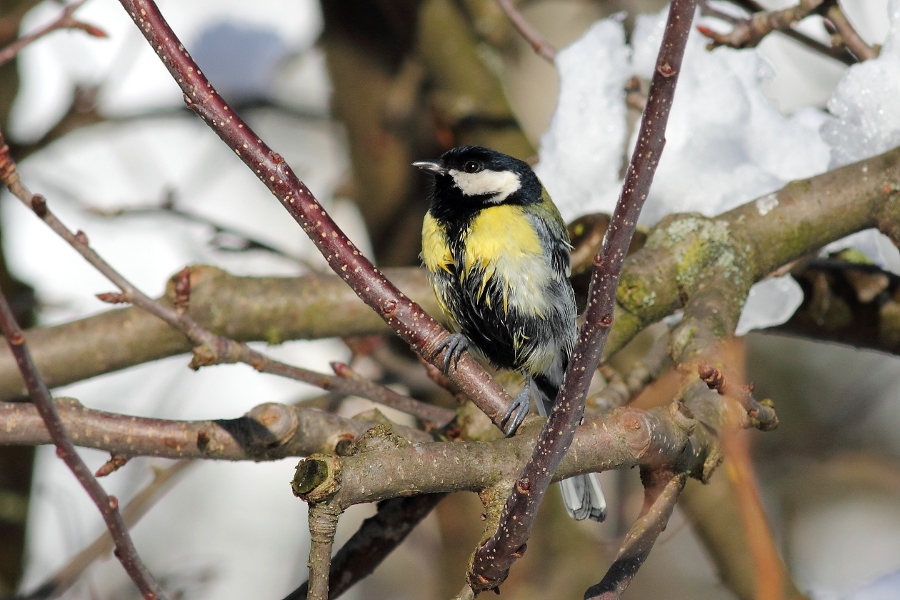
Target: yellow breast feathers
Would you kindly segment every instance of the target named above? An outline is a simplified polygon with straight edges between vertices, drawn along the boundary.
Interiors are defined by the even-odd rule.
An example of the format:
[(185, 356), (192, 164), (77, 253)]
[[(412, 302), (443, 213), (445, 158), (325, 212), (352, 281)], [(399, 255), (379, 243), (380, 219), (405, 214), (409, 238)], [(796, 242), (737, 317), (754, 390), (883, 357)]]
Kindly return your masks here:
[(478, 271), (482, 277), (480, 293), (484, 293), (488, 282), (492, 279), (501, 284), (503, 309), (506, 313), (511, 305), (526, 310), (529, 314), (544, 315), (547, 309), (547, 299), (544, 294), (544, 286), (552, 275), (551, 267), (544, 258), (541, 243), (525, 212), (521, 207), (512, 205), (502, 205), (485, 209), (475, 217), (468, 231), (464, 245), (466, 252), (463, 270), (465, 276)]
[(489, 268), (499, 262), (515, 263), (542, 255), (541, 244), (522, 207), (513, 205), (501, 205), (485, 209), (476, 216), (469, 228), (464, 246), (466, 250), (465, 271), (469, 272), (474, 267)]
[(449, 247), (444, 229), (430, 214), (426, 214), (423, 225), (422, 259), (427, 270), (433, 273), (441, 269), (449, 272), (450, 268), (453, 264), (453, 257)]

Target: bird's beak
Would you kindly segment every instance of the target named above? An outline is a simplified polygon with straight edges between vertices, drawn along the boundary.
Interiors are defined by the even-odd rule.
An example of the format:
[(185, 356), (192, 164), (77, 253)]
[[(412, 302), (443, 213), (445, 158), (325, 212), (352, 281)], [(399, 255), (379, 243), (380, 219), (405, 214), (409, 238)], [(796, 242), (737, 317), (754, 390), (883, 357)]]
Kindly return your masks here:
[(448, 171), (439, 161), (419, 161), (412, 163), (412, 165), (424, 171), (436, 176), (439, 175), (445, 175)]

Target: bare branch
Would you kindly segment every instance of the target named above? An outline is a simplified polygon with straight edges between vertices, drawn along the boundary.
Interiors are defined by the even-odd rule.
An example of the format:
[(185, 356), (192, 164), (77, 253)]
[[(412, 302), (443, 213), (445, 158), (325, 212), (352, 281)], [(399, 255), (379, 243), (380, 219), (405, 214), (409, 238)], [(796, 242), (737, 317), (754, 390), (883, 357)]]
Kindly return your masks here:
[[(441, 357), (435, 353), (449, 333), (415, 303), (405, 296), (372, 265), (338, 227), (306, 186), (296, 176), (281, 156), (269, 148), (225, 103), (202, 73), (169, 26), (152, 0), (121, 0), (122, 4), (183, 91), (186, 104), (243, 160), (272, 192), (320, 250), (331, 268), (405, 340), (419, 354), (437, 366)], [(511, 399), (471, 356), (464, 355), (450, 375), (464, 392), (498, 426)]]
[[(361, 301), (343, 281), (331, 274), (310, 274), (295, 278), (233, 276), (215, 266), (191, 266), (191, 289), (190, 316), (203, 328), (237, 341), (265, 341), (273, 345), (286, 340), (381, 334), (391, 332), (382, 319)], [(128, 307), (53, 326), (30, 329), (25, 335), (40, 372), (51, 388), (173, 355), (190, 352), (193, 346), (190, 340), (162, 320), (138, 307)], [(408, 295), (435, 311), (440, 311), (422, 269), (387, 269), (384, 273)], [(0, 351), (0, 400), (9, 400), (22, 394), (23, 384), (11, 354), (4, 346)], [(168, 294), (157, 300), (165, 305), (172, 305), (175, 287), (170, 284)], [(127, 300), (118, 293), (100, 299), (119, 302)]]
[[(376, 423), (368, 421), (344, 418), (324, 411), (272, 403), (258, 405), (240, 418), (203, 421), (182, 421), (136, 417), (89, 409), (70, 397), (55, 400), (57, 410), (67, 429), (80, 446), (99, 449), (123, 456), (153, 456), (169, 458), (202, 458), (222, 460), (271, 460), (292, 456), (305, 456), (315, 453), (337, 453), (348, 442), (361, 435)], [(34, 406), (28, 403), (0, 403), (0, 421), (5, 425), (0, 431), (0, 445), (35, 445), (51, 443), (49, 434)], [(432, 436), (413, 428), (396, 426), (399, 433), (406, 439), (422, 442), (433, 440)]]
[[(395, 549), (405, 540), (408, 535), (436, 506), (447, 495), (439, 493), (389, 499), (379, 503), (377, 513), (363, 522), (359, 529), (338, 552), (332, 560), (329, 574), (329, 598), (336, 598), (369, 574)], [(283, 600), (307, 600), (309, 583), (306, 582), (287, 596)]]
[(4, 294), (0, 290), (0, 327), (19, 365), (31, 399), (57, 449), (57, 455), (64, 461), (97, 506), (115, 543), (117, 557), (146, 600), (163, 600), (165, 596), (162, 590), (141, 560), (128, 532), (128, 528), (118, 509), (118, 498), (108, 495), (81, 459), (56, 409), (48, 389), (38, 373), (26, 344), (24, 336), (11, 310)]
[[(69, 561), (66, 565), (50, 578), (34, 588), (33, 591), (23, 596), (16, 596), (11, 600), (46, 600), (60, 596), (72, 586), (86, 569), (97, 560), (108, 556), (114, 549), (114, 543), (108, 532), (104, 532), (93, 542)], [(195, 461), (189, 460), (180, 460), (163, 469), (155, 469), (154, 478), (148, 485), (138, 492), (122, 510), (122, 518), (129, 528), (133, 527), (149, 510), (169, 487), (168, 484), (179, 474)]]
[(725, 46), (733, 48), (752, 48), (757, 46), (765, 36), (774, 31), (782, 31), (792, 29), (796, 23), (805, 18), (819, 8), (825, 0), (801, 0), (798, 5), (782, 10), (756, 12), (748, 18), (736, 20), (732, 31), (727, 34), (720, 34), (705, 26), (698, 25), (697, 29), (712, 41), (707, 46), (708, 51), (720, 46)]
[(584, 597), (593, 600), (618, 600), (632, 580), (647, 557), (661, 532), (664, 531), (687, 479), (685, 473), (675, 473), (666, 469), (641, 469), (641, 479), (645, 489), (643, 506), (640, 515), (628, 533), (614, 561), (600, 583), (588, 589)]
[(878, 52), (863, 40), (847, 18), (840, 5), (837, 1), (832, 1), (825, 14), (826, 22), (831, 24), (836, 32), (839, 36), (840, 43), (856, 56), (861, 61), (869, 60), (878, 56)]
[[(855, 56), (843, 48), (837, 48), (827, 45), (792, 28), (786, 28), (778, 32), (819, 53), (849, 66), (859, 62)], [(701, 14), (709, 16), (734, 24), (740, 23), (744, 20), (714, 8), (706, 1), (700, 2)], [(763, 12), (765, 8), (754, 0), (731, 0), (732, 3), (751, 13)]]
[(517, 553), (525, 544), (540, 502), (554, 472), (568, 449), (577, 426), (584, 414), (585, 398), (592, 376), (598, 365), (612, 324), (617, 285), (624, 261), (665, 142), (665, 129), (695, 8), (695, 0), (675, 0), (671, 7), (635, 149), (625, 179), (625, 183), (600, 251), (595, 259), (585, 318), (560, 392), (529, 461), (520, 475), (502, 511), (497, 532), (476, 550), (468, 580), (475, 591), (494, 589), (505, 579)]
[(555, 62), (557, 52), (555, 48), (548, 42), (541, 35), (524, 17), (518, 10), (511, 0), (497, 0), (498, 4), (506, 14), (515, 28), (537, 54), (552, 64)]

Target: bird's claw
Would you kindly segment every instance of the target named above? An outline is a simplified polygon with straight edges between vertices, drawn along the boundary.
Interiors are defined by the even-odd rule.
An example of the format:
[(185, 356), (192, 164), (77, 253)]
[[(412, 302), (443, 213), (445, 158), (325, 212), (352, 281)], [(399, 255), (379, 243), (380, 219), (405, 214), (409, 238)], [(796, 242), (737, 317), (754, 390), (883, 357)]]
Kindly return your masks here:
[(501, 427), (507, 437), (513, 436), (529, 412), (531, 400), (531, 386), (527, 384), (517, 395), (509, 406), (500, 422)]
[(450, 334), (447, 338), (446, 338), (437, 346), (433, 356), (437, 357), (440, 353), (445, 351), (442, 363), (442, 369), (444, 374), (448, 374), (451, 362), (455, 368), (457, 366), (462, 354), (468, 347), (469, 342), (465, 335), (458, 333)]

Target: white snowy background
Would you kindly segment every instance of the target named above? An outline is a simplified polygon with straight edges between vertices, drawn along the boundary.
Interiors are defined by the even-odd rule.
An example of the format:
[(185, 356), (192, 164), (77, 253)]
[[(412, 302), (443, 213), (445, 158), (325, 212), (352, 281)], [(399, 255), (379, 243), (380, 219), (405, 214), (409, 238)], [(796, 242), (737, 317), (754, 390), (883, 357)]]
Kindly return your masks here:
[[(109, 32), (110, 39), (94, 40), (78, 32), (58, 33), (28, 48), (21, 56), (22, 83), (9, 134), (17, 139), (35, 139), (68, 108), (73, 85), (98, 85), (102, 112), (119, 116), (158, 110), (157, 118), (98, 125), (68, 135), (20, 165), (25, 184), (47, 196), (52, 208), (72, 228), (85, 230), (96, 248), (146, 293), (161, 294), (167, 278), (188, 263), (217, 264), (236, 274), (301, 274), (298, 264), (260, 253), (230, 254), (210, 250), (208, 228), (165, 217), (109, 220), (84, 213), (83, 205), (111, 208), (155, 203), (170, 189), (180, 204), (298, 256), (317, 261), (312, 245), (257, 180), (198, 119), (178, 113), (182, 95), (117, 2), (92, 0), (77, 15)], [(807, 176), (900, 146), (900, 0), (848, 0), (842, 3), (866, 41), (884, 44), (879, 58), (848, 69), (773, 35), (756, 50), (706, 52), (703, 36), (691, 35), (667, 134), (667, 144), (643, 218), (648, 225), (671, 211), (696, 211), (711, 216), (779, 189), (789, 180)], [(309, 117), (261, 113), (251, 124), (271, 146), (280, 151), (356, 242), (365, 247), (364, 233), (353, 207), (331, 197), (349, 162), (339, 128), (326, 120), (329, 88), (322, 57), (314, 47), (322, 22), (316, 1), (168, 0), (160, 3), (163, 13), (212, 81), (230, 98), (273, 98)], [(195, 465), (134, 530), (137, 545), (153, 572), (184, 587), (190, 599), (280, 598), (303, 579), (308, 547), (304, 504), (291, 496), (288, 487), (295, 459), (266, 464), (203, 463)], [(628, 46), (621, 20), (613, 17), (591, 25), (581, 39), (558, 55), (561, 90), (557, 109), (540, 141), (538, 172), (567, 219), (589, 211), (611, 211), (619, 190), (619, 176), (628, 143), (622, 84), (632, 76), (650, 77), (662, 31), (664, 13), (639, 17)], [(139, 415), (184, 419), (236, 417), (262, 401), (293, 402), (316, 391), (236, 365), (189, 372), (185, 357), (175, 357), (56, 390), (92, 407)], [(799, 583), (823, 599), (873, 600), (900, 596), (900, 512), (896, 502), (835, 508), (804, 516), (789, 541)], [(6, 195), (1, 205), (7, 257), (16, 274), (36, 287), (43, 306), (42, 323), (57, 323), (107, 309), (93, 295), (113, 288), (26, 211)], [(49, 447), (40, 450), (29, 522), (28, 564), (23, 589), (31, 589), (83, 548), (102, 528), (95, 509)], [(788, 276), (755, 286), (740, 324), (741, 332), (786, 320), (800, 302), (799, 288)], [(95, 565), (66, 598), (136, 598), (116, 560)], [(287, 343), (266, 351), (286, 360), (327, 372), (329, 361), (347, 358), (341, 343)], [(136, 460), (102, 483), (125, 501), (148, 482), (154, 460)], [(855, 241), (887, 268), (898, 269), (896, 250), (873, 233)], [(60, 8), (49, 1), (30, 12), (21, 29), (25, 33), (54, 18)], [(869, 357), (871, 369), (898, 373), (894, 358)], [(882, 431), (896, 429), (899, 409), (884, 409)], [(512, 103), (525, 106), (535, 87), (510, 91)], [(361, 508), (340, 523), (348, 534), (369, 509)], [(674, 541), (653, 551), (677, 561), (678, 547)], [(108, 456), (84, 450), (85, 459), (96, 468)], [(825, 39), (814, 18), (800, 28)], [(840, 538), (844, 555), (823, 540)], [(870, 552), (845, 553), (864, 541)], [(530, 121), (547, 123), (550, 114), (537, 114)], [(884, 394), (896, 396), (896, 376)]]

